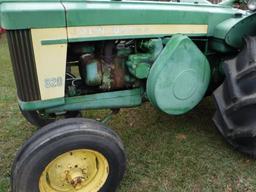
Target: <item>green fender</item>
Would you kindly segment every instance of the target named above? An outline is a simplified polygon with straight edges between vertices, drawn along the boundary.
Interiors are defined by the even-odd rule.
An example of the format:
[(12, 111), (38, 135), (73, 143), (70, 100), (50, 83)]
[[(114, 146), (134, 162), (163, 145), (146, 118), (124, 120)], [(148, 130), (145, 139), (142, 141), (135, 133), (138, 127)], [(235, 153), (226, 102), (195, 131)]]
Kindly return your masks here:
[(227, 45), (234, 48), (241, 48), (243, 44), (243, 38), (249, 35), (251, 36), (255, 36), (256, 34), (256, 13), (250, 14), (248, 13), (247, 15), (243, 16), (242, 14), (224, 21), (217, 25), (214, 31), (214, 38), (221, 40), (224, 40)]

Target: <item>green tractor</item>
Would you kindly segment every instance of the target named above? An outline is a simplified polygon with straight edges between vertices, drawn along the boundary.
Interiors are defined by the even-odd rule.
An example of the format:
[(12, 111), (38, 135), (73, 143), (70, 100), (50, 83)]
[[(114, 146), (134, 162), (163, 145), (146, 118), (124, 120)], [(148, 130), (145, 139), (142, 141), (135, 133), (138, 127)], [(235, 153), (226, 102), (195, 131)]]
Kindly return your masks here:
[(212, 4), (205, 0), (173, 2), (90, 0), (0, 0), (0, 27), (6, 29), (16, 84), (19, 107), (25, 118), (34, 125), (41, 128), (26, 142), (18, 153), (12, 169), (12, 192), (114, 192), (122, 179), (126, 165), (126, 158), (122, 142), (116, 133), (103, 124), (110, 116), (101, 121), (80, 118), (80, 110), (110, 109), (115, 113), (121, 108), (136, 107), (148, 101), (160, 111), (172, 115), (184, 114), (195, 108), (205, 96), (213, 94), (217, 109), (213, 119), (216, 126), (227, 142), (239, 151), (252, 157), (256, 157), (256, 90), (256, 11), (256, 2), (252, 0), (247, 3), (248, 11), (234, 8), (239, 2), (228, 0), (218, 4)]

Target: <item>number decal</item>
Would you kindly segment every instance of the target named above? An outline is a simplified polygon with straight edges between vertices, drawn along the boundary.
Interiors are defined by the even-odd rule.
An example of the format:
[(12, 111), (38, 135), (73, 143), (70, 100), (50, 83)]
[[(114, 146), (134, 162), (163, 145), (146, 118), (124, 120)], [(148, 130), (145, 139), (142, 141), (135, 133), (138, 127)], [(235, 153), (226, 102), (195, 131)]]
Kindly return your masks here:
[(54, 78), (49, 78), (45, 79), (45, 88), (50, 88), (61, 87), (63, 83), (62, 82), (62, 77), (56, 77)]

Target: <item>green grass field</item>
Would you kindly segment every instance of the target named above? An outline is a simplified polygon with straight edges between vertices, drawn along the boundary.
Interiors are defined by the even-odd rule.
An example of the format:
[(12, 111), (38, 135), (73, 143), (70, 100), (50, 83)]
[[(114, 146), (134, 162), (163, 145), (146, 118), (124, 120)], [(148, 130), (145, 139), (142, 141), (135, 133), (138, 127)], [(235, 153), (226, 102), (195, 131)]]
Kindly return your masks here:
[[(155, 109), (148, 103), (138, 108), (132, 109), (124, 109), (108, 123), (121, 137), (125, 145), (128, 158), (128, 167), (126, 173), (118, 192), (182, 192), (186, 191), (191, 192), (205, 192), (209, 191), (226, 192), (248, 192), (256, 191), (256, 165), (255, 161), (232, 150), (224, 141), (215, 128), (211, 120), (215, 110), (210, 98), (206, 98), (195, 110), (183, 116), (169, 116), (160, 112)], [(30, 137), (36, 129), (28, 123), (21, 115), (18, 108), (16, 98), (16, 91), (8, 52), (6, 38), (0, 39), (0, 192), (5, 192), (10, 191), (10, 168), (16, 152), (24, 141)], [(102, 118), (107, 111), (92, 111), (83, 113), (83, 117), (94, 118)]]

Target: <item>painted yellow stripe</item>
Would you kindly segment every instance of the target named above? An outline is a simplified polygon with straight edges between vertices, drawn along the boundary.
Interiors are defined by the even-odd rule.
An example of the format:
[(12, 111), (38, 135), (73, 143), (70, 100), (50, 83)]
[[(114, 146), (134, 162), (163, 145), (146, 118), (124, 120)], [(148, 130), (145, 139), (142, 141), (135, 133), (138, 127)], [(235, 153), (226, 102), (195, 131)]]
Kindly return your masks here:
[(110, 26), (94, 26), (72, 27), (68, 27), (68, 34), (69, 38), (78, 38), (85, 37), (89, 38), (102, 37), (125, 36), (138, 35), (155, 35), (153, 34), (162, 35), (171, 35), (180, 33), (183, 34), (207, 34), (208, 30), (208, 25), (112, 25)]
[(41, 41), (48, 40), (53, 40), (61, 38), (62, 39), (67, 39), (67, 35), (66, 28), (52, 28), (50, 29), (33, 29), (31, 30), (34, 52), (35, 58), (38, 77), (40, 91), (42, 100), (52, 99), (57, 98), (64, 97), (65, 85), (66, 60), (67, 54), (67, 43), (52, 45), (42, 45)]

